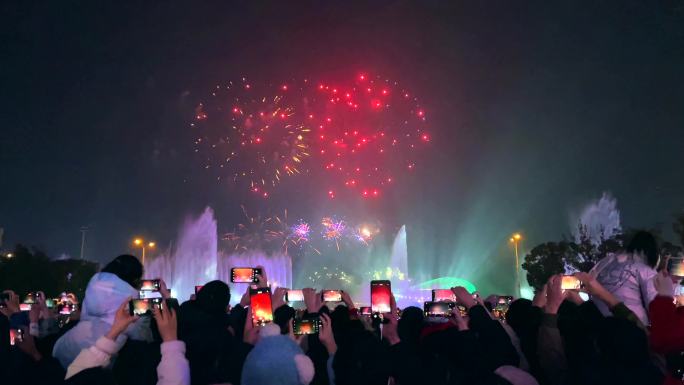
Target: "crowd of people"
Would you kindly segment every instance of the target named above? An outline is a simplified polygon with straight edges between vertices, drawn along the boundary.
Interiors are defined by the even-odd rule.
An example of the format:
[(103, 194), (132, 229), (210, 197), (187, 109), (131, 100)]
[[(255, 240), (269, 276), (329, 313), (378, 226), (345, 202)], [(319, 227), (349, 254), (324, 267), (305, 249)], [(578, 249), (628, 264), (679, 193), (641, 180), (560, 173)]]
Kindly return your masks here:
[[(294, 307), (285, 301), (286, 288), (274, 288), (272, 295), (273, 323), (254, 324), (248, 289), (237, 305), (230, 307), (230, 287), (222, 281), (210, 281), (180, 306), (175, 305), (162, 279), (159, 292), (165, 302), (153, 307), (149, 316), (132, 315), (128, 303), (138, 297), (144, 270), (137, 258), (125, 254), (114, 259), (89, 281), (82, 303), (71, 293), (62, 298), (73, 311), (58, 311), (40, 291), (30, 309), (23, 307), (21, 297), (9, 289), (4, 291), (0, 315), (0, 384), (152, 384), (165, 385), (212, 384), (277, 385), (428, 384), (524, 385), (609, 384), (684, 384), (684, 314), (673, 300), (681, 278), (670, 275), (659, 261), (658, 248), (653, 235), (639, 232), (623, 251), (605, 258), (588, 273), (575, 273), (589, 299), (585, 301), (576, 290), (562, 289), (563, 275), (552, 275), (545, 286), (536, 292), (533, 300), (514, 299), (502, 318), (493, 315), (498, 297), (481, 298), (460, 287), (451, 288), (457, 303), (464, 308), (438, 320), (416, 307), (398, 309), (392, 296), (389, 314), (363, 315), (346, 292), (339, 304), (324, 303), (315, 289), (303, 289), (303, 306)], [(322, 321), (316, 334), (296, 335), (293, 320), (316, 316)], [(265, 270), (254, 285), (268, 287)]]

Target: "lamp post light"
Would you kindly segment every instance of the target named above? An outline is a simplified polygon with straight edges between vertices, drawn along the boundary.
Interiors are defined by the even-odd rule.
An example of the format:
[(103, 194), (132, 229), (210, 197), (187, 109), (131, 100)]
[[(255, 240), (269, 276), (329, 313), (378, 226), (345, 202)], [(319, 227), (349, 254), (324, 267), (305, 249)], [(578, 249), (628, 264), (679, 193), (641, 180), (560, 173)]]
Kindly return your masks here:
[(146, 248), (148, 248), (152, 249), (156, 247), (156, 243), (154, 242), (150, 242), (146, 243), (142, 238), (136, 238), (132, 241), (135, 247), (140, 247), (142, 250), (142, 262), (143, 268), (145, 265), (145, 258)]
[(519, 244), (522, 239), (521, 234), (516, 233), (511, 236), (509, 241), (514, 245), (515, 258), (516, 283), (517, 296), (519, 299), (521, 294), (520, 275), (519, 249)]

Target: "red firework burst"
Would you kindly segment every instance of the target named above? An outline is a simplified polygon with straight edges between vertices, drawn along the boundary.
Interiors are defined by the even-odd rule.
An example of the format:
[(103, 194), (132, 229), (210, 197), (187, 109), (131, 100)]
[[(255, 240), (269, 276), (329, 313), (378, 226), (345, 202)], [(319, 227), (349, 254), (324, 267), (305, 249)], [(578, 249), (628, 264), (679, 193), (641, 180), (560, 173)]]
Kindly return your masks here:
[(191, 128), (196, 134), (195, 151), (201, 155), (205, 170), (214, 172), (217, 180), (228, 179), (266, 198), (282, 178), (302, 172), (302, 163), (308, 156), (308, 137), (311, 130), (306, 125), (305, 113), (299, 108), (302, 104), (301, 87), (289, 86), (285, 84), (262, 84), (249, 82), (245, 77), (238, 81), (217, 85), (209, 97), (196, 108)]
[(376, 198), (381, 196), (383, 191), (393, 184), (397, 177), (415, 169), (414, 152), (431, 139), (426, 129), (426, 113), (413, 94), (393, 81), (361, 74), (353, 82), (334, 84), (321, 83), (317, 87), (316, 109), (319, 113), (309, 115), (315, 135), (312, 152), (327, 175), (326, 191), (330, 198), (335, 198), (338, 192), (343, 190), (350, 191), (365, 198)]

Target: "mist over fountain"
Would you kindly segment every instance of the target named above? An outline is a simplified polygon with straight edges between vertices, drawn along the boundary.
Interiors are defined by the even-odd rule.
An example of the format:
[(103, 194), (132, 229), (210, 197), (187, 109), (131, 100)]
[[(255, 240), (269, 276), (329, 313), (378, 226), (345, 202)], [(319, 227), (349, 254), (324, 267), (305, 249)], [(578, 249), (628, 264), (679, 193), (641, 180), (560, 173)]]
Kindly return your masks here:
[(393, 243), (392, 250), (390, 256), (390, 262), (389, 266), (393, 269), (397, 269), (401, 272), (408, 276), (408, 254), (406, 236), (406, 227), (404, 224), (397, 233)]
[[(188, 217), (180, 228), (177, 243), (145, 265), (145, 277), (150, 278), (162, 277), (172, 291), (172, 295), (182, 301), (187, 300), (194, 291), (194, 287), (216, 279), (230, 283), (230, 267), (249, 267), (261, 265), (266, 269), (270, 283), (274, 286), (290, 286), (292, 281), (292, 263), (290, 257), (285, 255), (266, 256), (264, 252), (257, 250), (241, 253), (227, 253), (220, 251), (218, 245), (217, 224), (213, 209), (207, 207), (197, 218)], [(238, 287), (233, 290), (233, 299), (238, 301), (245, 287)]]

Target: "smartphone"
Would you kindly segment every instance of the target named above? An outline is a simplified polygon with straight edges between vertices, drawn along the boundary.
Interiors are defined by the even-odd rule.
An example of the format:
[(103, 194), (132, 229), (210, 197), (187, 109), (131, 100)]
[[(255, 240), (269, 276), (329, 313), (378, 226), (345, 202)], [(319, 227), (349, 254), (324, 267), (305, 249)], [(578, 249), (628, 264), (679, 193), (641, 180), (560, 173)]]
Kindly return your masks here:
[(563, 275), (562, 278), (561, 285), (561, 289), (564, 290), (579, 290), (581, 286), (581, 284), (580, 280), (576, 277), (572, 275)]
[(452, 311), (452, 307), (450, 303), (446, 302), (436, 302), (433, 301), (429, 302), (424, 302), (424, 313), (425, 317), (449, 317)]
[(140, 291), (159, 291), (160, 287), (160, 280), (158, 279), (155, 279), (151, 280), (143, 280), (141, 284)]
[(288, 290), (285, 295), (285, 300), (288, 302), (299, 302), (304, 301), (303, 293), (302, 290)]
[(142, 299), (161, 298), (163, 297), (159, 291), (154, 291), (140, 290), (139, 293), (139, 298)]
[(497, 318), (501, 320), (505, 320), (506, 316), (509, 306), (513, 299), (513, 296), (499, 296), (497, 302), (492, 310), (492, 314)]
[(195, 294), (199, 294), (197, 293), (202, 289), (203, 285), (196, 285), (195, 288)]
[(684, 258), (670, 258), (668, 261), (667, 266), (667, 270), (670, 275), (678, 277), (684, 277)]
[(59, 314), (64, 315), (69, 315), (74, 312), (77, 308), (77, 305), (69, 302), (62, 302), (64, 303), (60, 303), (57, 307), (58, 311)]
[(270, 288), (265, 287), (263, 288), (250, 288), (250, 303), (252, 314), (252, 321), (254, 326), (262, 326), (273, 321), (273, 315), (271, 293)]
[(231, 268), (231, 282), (236, 283), (258, 283), (257, 275), (263, 274), (260, 268)]
[(134, 299), (129, 302), (129, 315), (147, 316), (151, 315), (152, 310), (155, 306), (159, 307), (163, 310), (162, 302), (162, 298), (154, 298), (150, 299)]
[(391, 290), (391, 282), (388, 280), (375, 280), (370, 282), (371, 290), (371, 309), (373, 313), (389, 313), (391, 310), (390, 306)]
[(367, 316), (372, 314), (372, 311), (370, 306), (364, 306), (359, 309), (359, 311), (361, 315), (365, 315)]
[(432, 301), (435, 302), (456, 302), (456, 297), (454, 293), (449, 289), (433, 289), (432, 292)]
[(313, 317), (315, 318), (295, 319), (293, 325), (293, 333), (296, 335), (301, 335), (318, 334), (320, 329), (321, 322), (319, 317)]
[(342, 300), (342, 290), (322, 290), (321, 295), (322, 301), (325, 302), (341, 302)]
[(23, 342), (23, 330), (19, 329), (9, 329), (10, 345), (16, 345), (14, 344), (19, 343)]
[(51, 309), (55, 307), (55, 303), (56, 303), (55, 299), (49, 298), (48, 297), (45, 301), (45, 304), (47, 308)]
[(505, 320), (506, 318), (506, 314), (509, 308), (508, 304), (502, 303), (498, 303), (492, 311), (492, 313), (494, 317), (501, 320)]
[(468, 310), (464, 305), (456, 303), (454, 308), (453, 307), (452, 311), (455, 309), (458, 310), (461, 317), (465, 317), (468, 316)]
[(30, 311), (32, 307), (32, 304), (25, 303), (21, 303), (19, 306), (20, 311)]
[(22, 302), (26, 304), (33, 304), (37, 303), (37, 293), (33, 292), (32, 292), (27, 293), (27, 294)]

